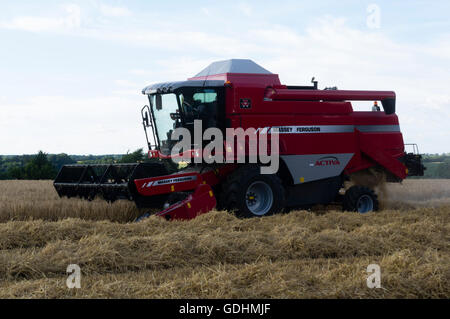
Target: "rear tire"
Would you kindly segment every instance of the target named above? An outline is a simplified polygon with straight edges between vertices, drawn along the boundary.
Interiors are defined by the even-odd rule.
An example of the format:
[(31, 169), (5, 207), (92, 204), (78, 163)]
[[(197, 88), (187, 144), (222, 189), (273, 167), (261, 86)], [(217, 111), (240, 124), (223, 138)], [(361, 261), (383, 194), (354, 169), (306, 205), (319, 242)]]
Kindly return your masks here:
[(222, 191), (219, 197), (219, 207), (231, 211), (235, 212), (238, 217), (259, 217), (272, 215), (281, 212), (285, 206), (285, 191), (280, 178), (275, 174), (260, 174), (260, 167), (256, 165), (246, 165), (240, 167), (230, 174), (222, 187)]
[(352, 211), (362, 213), (366, 213), (372, 211), (379, 211), (379, 202), (377, 196), (373, 190), (367, 187), (361, 186), (351, 186), (346, 192), (344, 196), (343, 203), (343, 210), (348, 211)]

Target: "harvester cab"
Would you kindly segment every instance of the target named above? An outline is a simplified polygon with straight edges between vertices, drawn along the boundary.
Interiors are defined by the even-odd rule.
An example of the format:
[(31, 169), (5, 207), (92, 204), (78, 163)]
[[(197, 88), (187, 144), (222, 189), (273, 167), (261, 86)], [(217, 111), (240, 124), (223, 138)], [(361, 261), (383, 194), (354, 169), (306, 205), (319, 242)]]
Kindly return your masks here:
[[(148, 139), (148, 133), (146, 132), (148, 146), (150, 151), (156, 151), (161, 153), (156, 156), (170, 156), (173, 145), (179, 140), (171, 138), (173, 131), (178, 128), (186, 128), (194, 137), (194, 125), (195, 121), (201, 121), (202, 131), (212, 127), (223, 128), (225, 113), (224, 82), (220, 81), (182, 81), (184, 82), (163, 83), (147, 87), (142, 92), (148, 95), (149, 103), (149, 107), (144, 107), (145, 111), (142, 114), (145, 129), (151, 128), (152, 132), (151, 136), (152, 142)], [(194, 145), (200, 149), (202, 145)], [(151, 119), (152, 123), (147, 120)]]
[[(341, 203), (345, 210), (363, 213), (378, 210), (378, 199), (374, 189), (381, 181), (400, 182), (408, 176), (423, 175), (424, 167), (419, 153), (406, 153), (395, 107), (396, 97), (393, 91), (361, 91), (339, 90), (335, 87), (321, 90), (313, 77), (312, 86), (288, 86), (281, 83), (279, 77), (250, 60), (235, 59), (215, 62), (193, 77), (183, 81), (152, 84), (143, 89), (142, 93), (148, 97), (148, 104), (141, 109), (142, 120), (149, 151), (149, 163), (98, 165), (72, 165), (63, 167), (53, 184), (60, 196), (81, 197), (89, 200), (99, 196), (109, 201), (124, 199), (133, 200), (138, 207), (160, 208), (156, 215), (171, 219), (191, 219), (216, 207), (236, 212), (240, 216), (249, 217), (271, 215), (292, 207), (308, 207), (317, 204)], [(256, 136), (267, 137), (266, 146), (276, 140), (276, 149), (270, 144), (271, 157), (277, 164), (276, 170), (267, 174), (261, 169), (269, 163), (260, 157), (252, 157), (251, 139)], [(209, 129), (214, 129), (225, 137), (232, 133), (233, 141), (219, 141), (214, 150), (216, 161), (211, 162), (204, 156), (212, 137), (206, 141), (202, 138)], [(353, 111), (352, 101), (378, 101), (382, 107), (377, 106), (376, 111)], [(189, 163), (185, 168), (170, 172), (164, 162), (181, 159)], [(188, 148), (175, 148), (182, 140), (178, 128), (189, 133)], [(354, 185), (344, 190), (344, 181), (351, 181)], [(239, 130), (245, 134), (243, 140), (236, 140)], [(258, 144), (256, 152), (270, 153)], [(242, 151), (240, 161), (237, 157), (238, 149)]]

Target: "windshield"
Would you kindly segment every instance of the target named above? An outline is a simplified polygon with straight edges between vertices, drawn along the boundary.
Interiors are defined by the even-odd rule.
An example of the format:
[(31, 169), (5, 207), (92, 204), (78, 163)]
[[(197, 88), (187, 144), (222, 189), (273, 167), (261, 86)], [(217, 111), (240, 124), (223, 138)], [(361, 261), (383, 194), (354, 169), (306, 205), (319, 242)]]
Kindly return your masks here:
[(158, 107), (156, 102), (157, 96), (153, 95), (150, 96), (150, 100), (154, 117), (155, 124), (160, 146), (160, 151), (164, 154), (169, 155), (173, 143), (170, 139), (172, 132), (176, 127), (177, 119), (171, 115), (179, 112), (178, 110), (177, 95), (173, 93), (168, 94), (160, 94), (162, 107)]

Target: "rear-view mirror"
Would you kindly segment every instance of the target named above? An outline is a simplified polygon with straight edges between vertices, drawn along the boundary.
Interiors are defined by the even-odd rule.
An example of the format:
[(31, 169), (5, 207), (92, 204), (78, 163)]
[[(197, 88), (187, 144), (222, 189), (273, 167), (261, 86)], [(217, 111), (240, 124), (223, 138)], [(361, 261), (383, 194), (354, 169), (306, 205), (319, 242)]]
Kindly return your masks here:
[(162, 96), (159, 94), (157, 94), (156, 97), (156, 108), (157, 110), (161, 110), (162, 108)]

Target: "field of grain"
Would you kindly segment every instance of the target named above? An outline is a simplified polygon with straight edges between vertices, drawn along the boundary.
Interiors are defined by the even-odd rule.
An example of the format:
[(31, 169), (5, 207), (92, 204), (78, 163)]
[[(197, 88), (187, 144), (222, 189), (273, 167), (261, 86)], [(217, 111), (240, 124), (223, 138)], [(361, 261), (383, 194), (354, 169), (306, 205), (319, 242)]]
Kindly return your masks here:
[[(450, 298), (450, 180), (409, 180), (399, 185), (389, 185), (380, 192), (382, 211), (363, 215), (355, 213), (343, 212), (332, 207), (319, 207), (309, 211), (296, 211), (286, 214), (256, 219), (238, 219), (226, 212), (212, 212), (187, 222), (168, 222), (161, 218), (152, 217), (141, 223), (132, 222), (140, 213), (131, 202), (118, 202), (112, 205), (99, 200), (91, 202), (58, 198), (50, 181), (0, 181), (0, 298), (292, 298)], [(79, 264), (82, 273), (80, 289), (68, 289), (66, 285), (66, 269), (69, 264)], [(379, 264), (381, 269), (381, 289), (369, 289), (366, 284), (368, 264)]]

